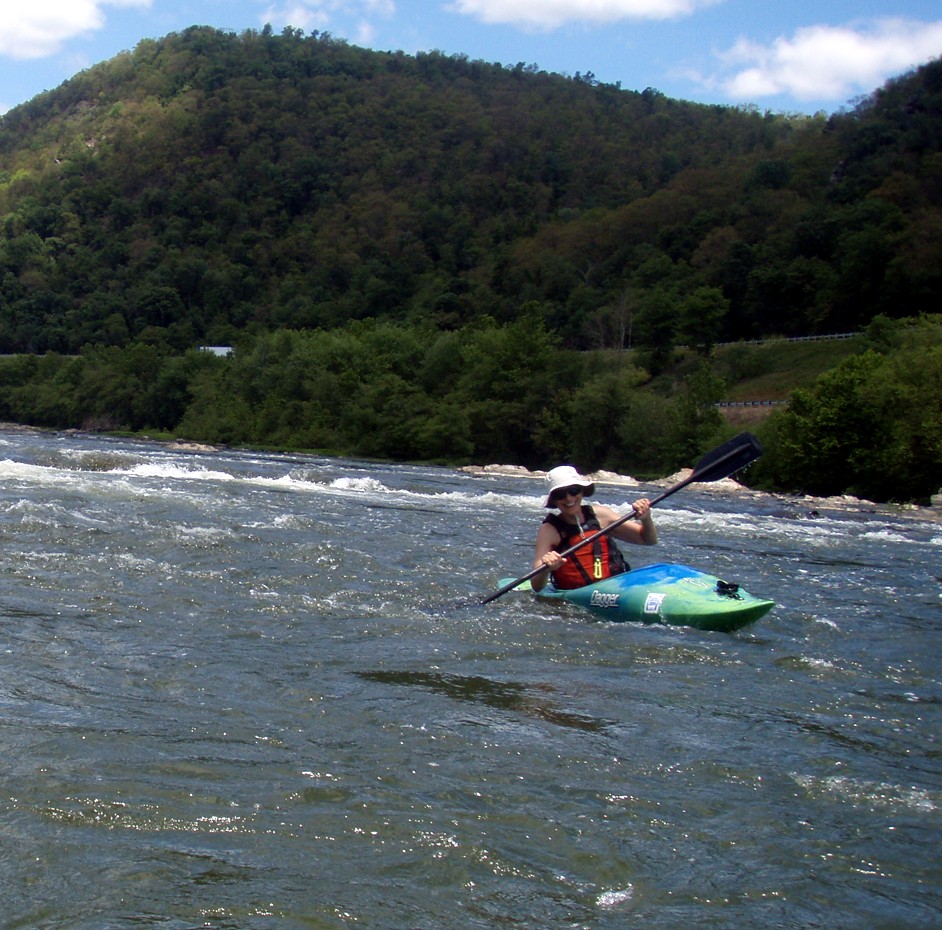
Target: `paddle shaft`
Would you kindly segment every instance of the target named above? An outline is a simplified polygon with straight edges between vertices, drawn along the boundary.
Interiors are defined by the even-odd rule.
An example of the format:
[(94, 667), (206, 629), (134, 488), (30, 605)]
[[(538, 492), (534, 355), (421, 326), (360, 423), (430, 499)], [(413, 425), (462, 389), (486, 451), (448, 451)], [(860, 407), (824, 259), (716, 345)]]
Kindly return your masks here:
[[(751, 434), (743, 433), (704, 456), (690, 475), (666, 490), (651, 501), (652, 507), (692, 483), (719, 480), (744, 467), (760, 455), (762, 451), (758, 442)], [(581, 540), (559, 554), (564, 558), (603, 535), (609, 534), (619, 526), (635, 516), (633, 509), (604, 528)], [(540, 566), (494, 592), (481, 601), (482, 606), (487, 604), (546, 570), (544, 566)]]

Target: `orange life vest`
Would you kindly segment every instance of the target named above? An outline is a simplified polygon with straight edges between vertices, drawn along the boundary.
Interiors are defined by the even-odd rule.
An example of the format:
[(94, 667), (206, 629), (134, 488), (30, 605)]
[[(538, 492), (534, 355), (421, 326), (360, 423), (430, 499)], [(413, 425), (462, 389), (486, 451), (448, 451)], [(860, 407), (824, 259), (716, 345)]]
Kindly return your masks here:
[[(566, 561), (552, 576), (553, 585), (560, 589), (573, 589), (627, 571), (628, 567), (622, 554), (607, 533), (596, 538), (567, 556)], [(543, 521), (552, 525), (560, 535), (560, 543), (554, 547), (555, 551), (562, 552), (601, 529), (601, 525), (592, 507), (583, 505), (581, 526), (576, 526), (556, 514), (548, 514)]]

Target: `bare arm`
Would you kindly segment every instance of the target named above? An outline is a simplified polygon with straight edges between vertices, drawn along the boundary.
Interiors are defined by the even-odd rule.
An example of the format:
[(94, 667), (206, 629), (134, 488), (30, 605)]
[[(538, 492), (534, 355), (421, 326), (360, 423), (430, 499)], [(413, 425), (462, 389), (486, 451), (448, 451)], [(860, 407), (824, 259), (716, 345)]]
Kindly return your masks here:
[(533, 566), (534, 570), (542, 566), (545, 569), (531, 579), (532, 590), (538, 592), (544, 588), (549, 579), (550, 573), (558, 569), (566, 561), (553, 548), (560, 544), (561, 538), (557, 530), (549, 524), (544, 523), (541, 526), (537, 536)]
[[(658, 541), (658, 532), (653, 520), (650, 502), (646, 497), (633, 503), (636, 518), (622, 523), (612, 531), (612, 536), (625, 542), (642, 545), (656, 545)], [(603, 529), (620, 518), (619, 514), (610, 508), (602, 505), (595, 505), (594, 510)]]

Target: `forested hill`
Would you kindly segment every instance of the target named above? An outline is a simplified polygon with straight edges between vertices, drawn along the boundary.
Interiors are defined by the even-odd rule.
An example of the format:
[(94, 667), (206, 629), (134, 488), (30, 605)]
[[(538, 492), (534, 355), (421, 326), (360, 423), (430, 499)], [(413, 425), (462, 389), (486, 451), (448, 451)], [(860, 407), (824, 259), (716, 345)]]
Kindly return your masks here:
[(806, 118), (678, 102), (650, 89), (639, 93), (597, 83), (591, 74), (562, 78), (523, 64), (509, 67), (436, 54), (377, 53), (301, 31), (228, 33), (197, 27), (140, 45), (5, 114), (0, 124), (0, 352), (76, 352), (85, 344), (122, 345), (138, 340), (175, 349), (238, 341), (241, 332), (342, 326), (351, 319), (378, 318), (455, 329), (485, 315), (504, 322), (535, 313), (572, 348), (633, 344), (656, 348), (774, 334), (809, 334), (857, 329), (879, 313), (898, 318), (938, 308), (942, 290), (942, 59), (894, 81), (847, 113)]

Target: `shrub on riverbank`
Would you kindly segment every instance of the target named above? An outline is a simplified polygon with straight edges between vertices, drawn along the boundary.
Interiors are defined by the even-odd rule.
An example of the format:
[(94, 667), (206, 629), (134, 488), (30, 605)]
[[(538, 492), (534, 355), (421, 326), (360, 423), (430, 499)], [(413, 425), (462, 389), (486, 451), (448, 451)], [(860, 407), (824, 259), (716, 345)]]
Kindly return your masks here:
[(849, 493), (875, 501), (927, 501), (942, 483), (942, 316), (894, 322), (879, 316), (868, 329), (869, 349), (860, 355), (850, 357), (820, 377), (812, 387), (793, 391), (788, 408), (772, 416), (762, 431), (769, 453), (756, 468), (758, 480), (768, 486), (822, 495)]
[[(715, 406), (730, 390), (728, 358), (686, 360), (654, 379), (626, 353), (581, 353), (565, 350), (535, 314), (504, 325), (481, 319), (461, 330), (441, 332), (428, 325), (358, 322), (330, 331), (281, 331), (245, 341), (228, 359), (195, 350), (178, 357), (154, 346), (87, 348), (80, 356), (19, 356), (0, 359), (0, 418), (35, 426), (157, 432), (193, 441), (407, 461), (505, 463), (540, 468), (567, 459), (587, 470), (605, 469), (646, 479), (672, 473), (736, 431)], [(813, 381), (814, 368), (795, 365), (803, 381), (791, 392), (790, 403), (753, 427), (768, 451), (749, 472), (749, 484), (766, 489), (830, 495), (850, 492), (875, 500), (928, 500), (942, 478), (942, 316), (901, 322), (878, 319), (851, 356), (843, 345), (833, 349), (840, 362)], [(750, 371), (755, 384), (765, 383), (776, 349), (765, 348), (763, 370)], [(782, 343), (778, 353), (795, 361), (795, 345)], [(746, 393), (750, 378), (740, 378), (734, 389)], [(807, 350), (823, 365), (819, 343)]]

